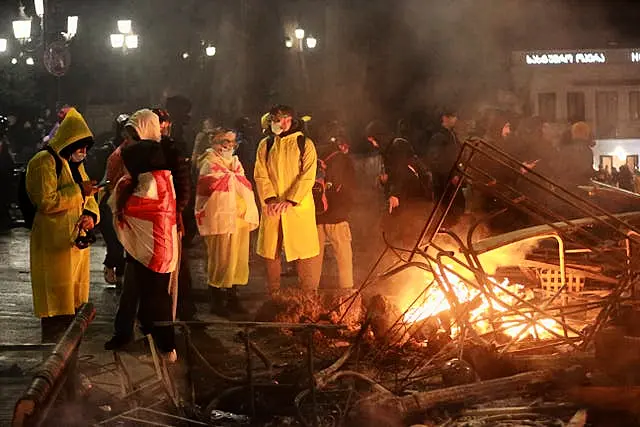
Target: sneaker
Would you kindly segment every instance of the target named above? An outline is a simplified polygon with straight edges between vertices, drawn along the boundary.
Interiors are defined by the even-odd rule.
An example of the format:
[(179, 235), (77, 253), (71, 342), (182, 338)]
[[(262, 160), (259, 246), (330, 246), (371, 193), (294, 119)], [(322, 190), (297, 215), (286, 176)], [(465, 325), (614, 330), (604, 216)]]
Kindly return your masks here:
[(104, 277), (105, 282), (111, 285), (115, 285), (117, 282), (117, 278), (116, 274), (115, 269), (111, 268), (105, 266), (103, 271)]

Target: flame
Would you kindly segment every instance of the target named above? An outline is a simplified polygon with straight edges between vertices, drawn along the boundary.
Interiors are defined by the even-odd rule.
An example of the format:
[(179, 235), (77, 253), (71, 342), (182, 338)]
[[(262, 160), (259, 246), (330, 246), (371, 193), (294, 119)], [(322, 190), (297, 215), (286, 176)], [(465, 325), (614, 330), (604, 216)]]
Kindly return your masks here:
[[(521, 301), (529, 301), (533, 299), (533, 292), (520, 284), (511, 284), (507, 278), (500, 282), (490, 276), (489, 281), (494, 284), (489, 291), (494, 297), (489, 297), (478, 289), (465, 283), (462, 277), (450, 270), (451, 266), (447, 266), (439, 282), (451, 289), (449, 295), (454, 294), (456, 298), (452, 302), (443, 289), (435, 282), (429, 287), (419, 304), (409, 308), (404, 316), (404, 321), (408, 323), (415, 323), (438, 315), (451, 309), (451, 303), (458, 304), (470, 303), (475, 307), (468, 312), (468, 322), (478, 334), (488, 333), (495, 330), (519, 341), (529, 338), (543, 340), (565, 335), (565, 331), (562, 325), (552, 318), (536, 318), (534, 314), (521, 309), (519, 313), (507, 313), (513, 311), (513, 307)], [(459, 325), (454, 325), (451, 329), (452, 336), (457, 336), (460, 332)], [(494, 324), (490, 322), (491, 316), (495, 319)]]

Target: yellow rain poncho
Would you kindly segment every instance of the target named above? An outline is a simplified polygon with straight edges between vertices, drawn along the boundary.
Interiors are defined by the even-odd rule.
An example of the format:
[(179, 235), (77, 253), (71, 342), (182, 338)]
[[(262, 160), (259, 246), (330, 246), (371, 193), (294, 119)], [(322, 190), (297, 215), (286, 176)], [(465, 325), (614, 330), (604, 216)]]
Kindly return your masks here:
[(278, 256), (277, 249), (280, 222), (282, 226), (282, 243), (287, 261), (311, 258), (319, 254), (319, 244), (315, 218), (315, 208), (312, 193), (312, 188), (315, 181), (317, 162), (317, 155), (313, 142), (307, 138), (301, 166), (297, 137), (303, 134), (298, 131), (282, 137), (276, 136), (267, 160), (267, 138), (261, 141), (258, 148), (254, 176), (260, 201), (263, 207), (267, 199), (276, 198), (279, 202), (288, 200), (296, 204), (279, 217), (262, 215), (260, 220), (257, 253), (264, 258), (274, 259)]
[[(60, 315), (72, 315), (79, 306), (88, 301), (90, 249), (80, 250), (73, 245), (77, 234), (76, 225), (84, 210), (90, 211), (99, 219), (98, 205), (93, 197), (84, 199), (79, 185), (74, 181), (69, 163), (61, 158), (62, 167), (59, 178), (56, 174), (55, 161), (48, 151), (41, 151), (32, 158), (27, 166), (26, 179), (26, 189), (37, 210), (32, 228), (30, 244), (30, 263), (35, 316), (48, 317)], [(84, 119), (75, 109), (71, 108), (49, 145), (57, 153), (74, 143), (92, 135)], [(84, 182), (89, 180), (82, 163), (78, 168)]]

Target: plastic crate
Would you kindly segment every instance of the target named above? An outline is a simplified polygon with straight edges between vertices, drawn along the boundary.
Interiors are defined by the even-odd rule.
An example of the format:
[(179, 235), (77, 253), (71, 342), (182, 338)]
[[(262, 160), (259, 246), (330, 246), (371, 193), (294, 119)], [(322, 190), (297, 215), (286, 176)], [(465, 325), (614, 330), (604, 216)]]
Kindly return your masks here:
[[(542, 289), (552, 292), (556, 292), (562, 287), (561, 272), (562, 271), (553, 269), (538, 269), (538, 273)], [(572, 273), (566, 272), (566, 284), (567, 282), (566, 291), (569, 292), (581, 292), (584, 290), (585, 280), (585, 276), (578, 273)]]

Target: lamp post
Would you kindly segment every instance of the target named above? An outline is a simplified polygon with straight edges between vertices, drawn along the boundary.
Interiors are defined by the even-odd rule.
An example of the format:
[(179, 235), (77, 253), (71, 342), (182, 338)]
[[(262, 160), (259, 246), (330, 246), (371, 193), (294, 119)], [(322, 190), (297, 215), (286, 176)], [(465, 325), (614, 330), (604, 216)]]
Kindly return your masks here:
[(295, 44), (294, 39), (297, 40), (297, 50), (301, 52), (307, 49), (315, 49), (318, 43), (317, 39), (311, 35), (307, 35), (306, 31), (302, 27), (297, 27), (293, 32), (293, 37), (289, 36), (285, 37), (285, 47), (288, 49), (292, 49), (296, 43)]
[[(111, 34), (109, 38), (111, 47), (115, 51), (120, 51), (124, 57), (125, 56), (132, 50), (138, 49), (139, 45), (139, 36), (133, 32), (133, 22), (129, 19), (122, 19), (117, 21), (116, 26), (117, 24), (118, 33)], [(126, 102), (127, 96), (126, 85), (127, 75), (126, 64), (124, 58), (121, 60), (121, 89), (123, 102)]]
[(291, 70), (296, 70), (294, 78), (297, 83), (301, 87), (300, 93), (304, 93), (307, 99), (311, 89), (311, 84), (305, 51), (312, 51), (317, 48), (318, 43), (318, 39), (309, 32), (300, 26), (298, 26), (287, 34), (284, 40), (285, 47), (289, 50), (296, 53), (291, 57), (291, 61), (296, 64)]
[(123, 54), (125, 54), (130, 50), (139, 48), (139, 36), (132, 32), (132, 21), (128, 19), (117, 21), (117, 27), (119, 32), (110, 35), (110, 41), (111, 47), (115, 50), (121, 49)]

